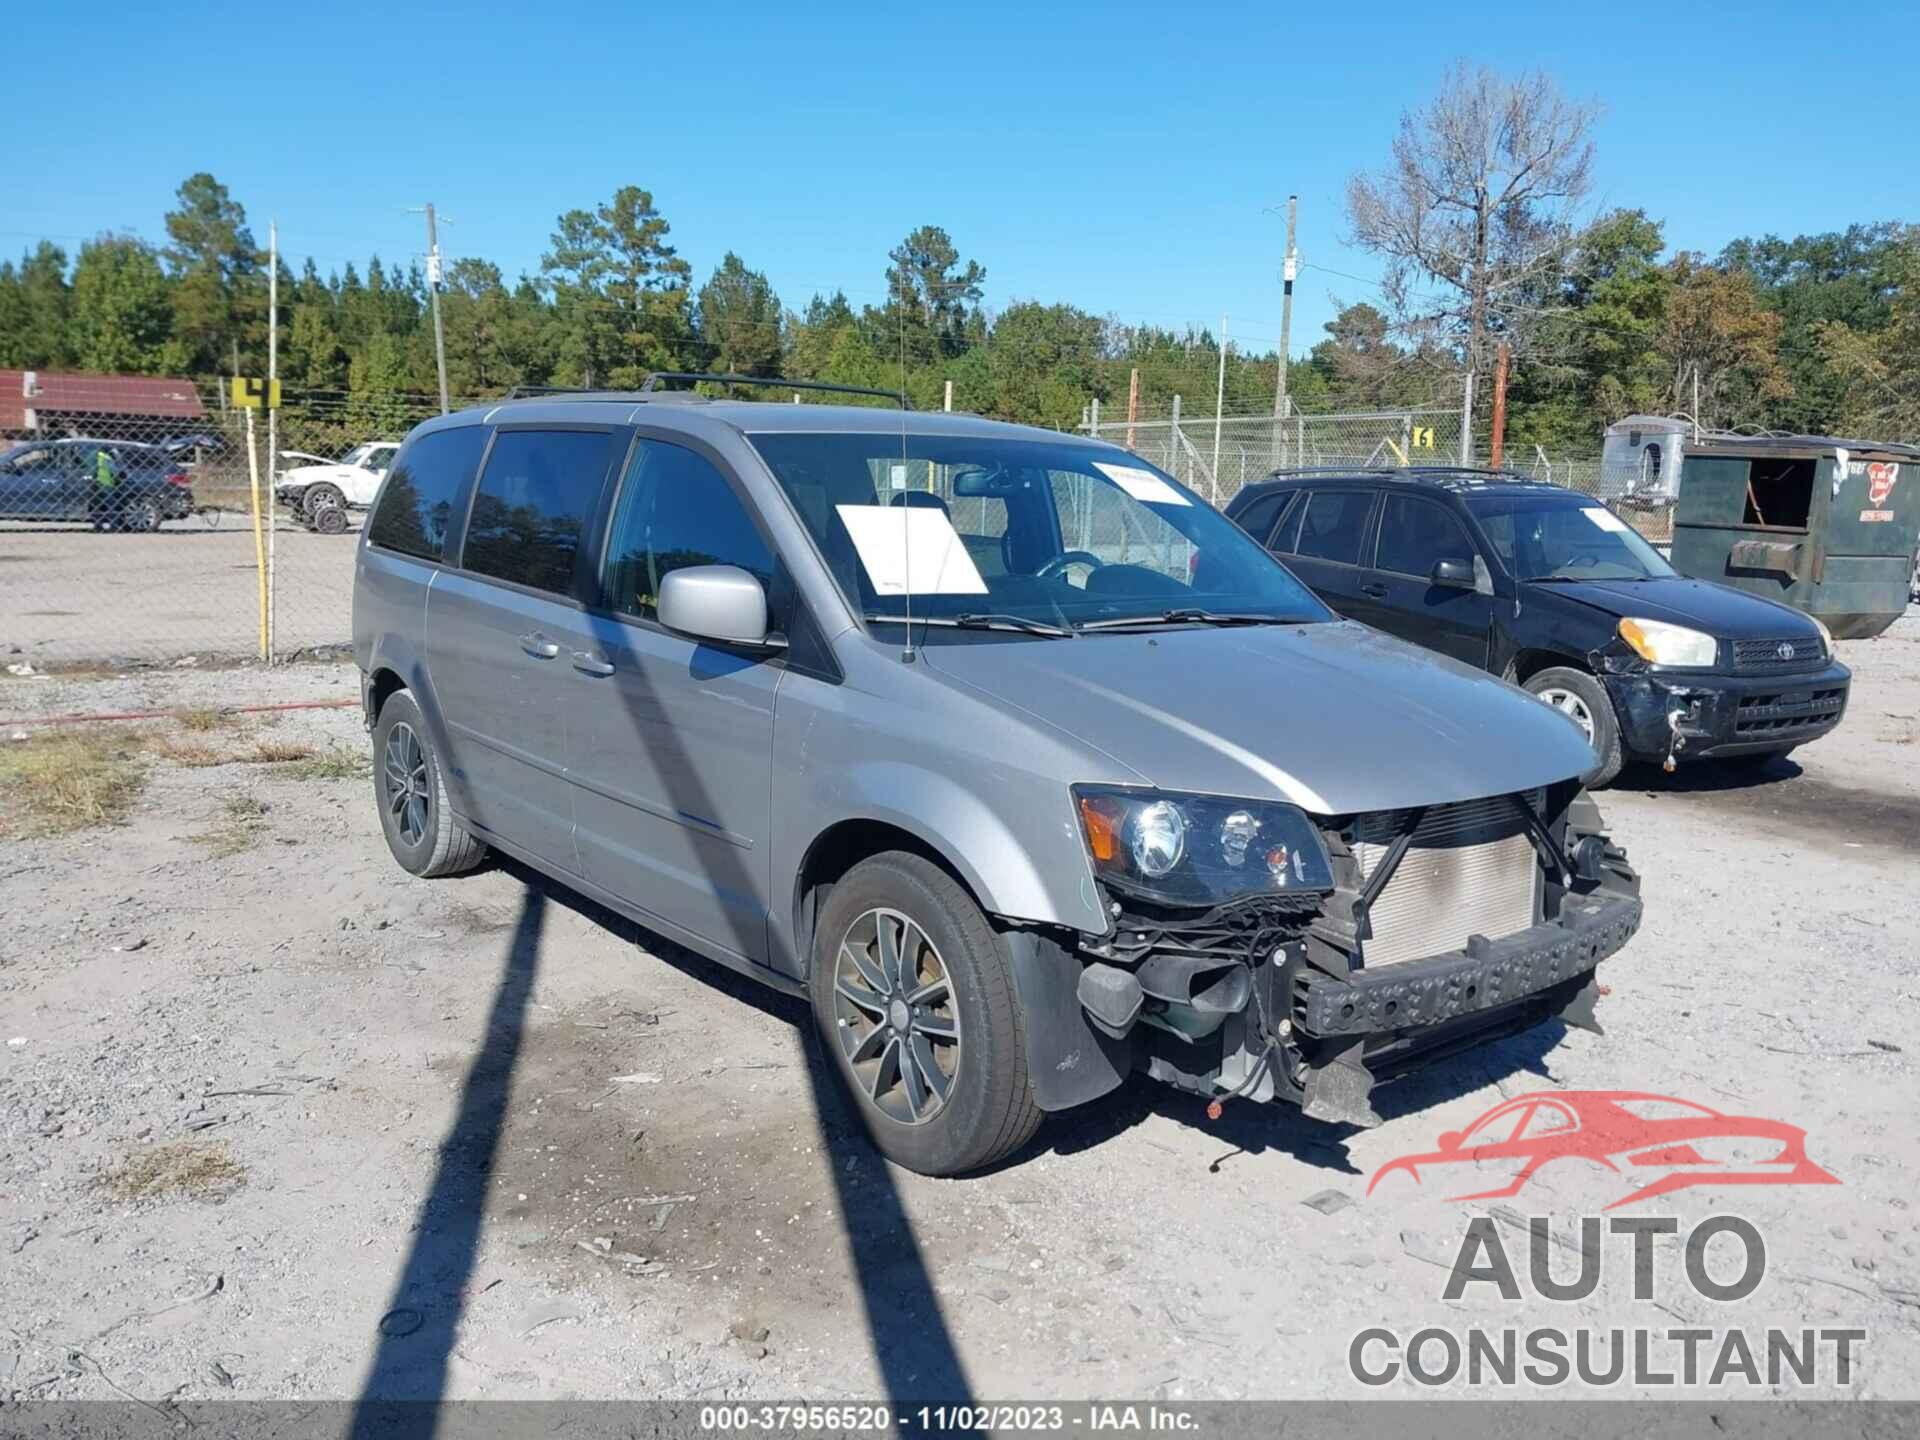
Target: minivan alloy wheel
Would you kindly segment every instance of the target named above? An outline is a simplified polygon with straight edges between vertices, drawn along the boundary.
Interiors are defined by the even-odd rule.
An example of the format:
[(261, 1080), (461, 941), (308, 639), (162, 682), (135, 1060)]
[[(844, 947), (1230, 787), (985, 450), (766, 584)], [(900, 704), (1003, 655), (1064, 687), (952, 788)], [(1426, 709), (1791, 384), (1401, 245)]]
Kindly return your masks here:
[(402, 839), (409, 845), (418, 845), (428, 833), (432, 788), (426, 755), (413, 728), (403, 722), (393, 726), (387, 738), (383, 760), (383, 797)]
[(1549, 687), (1536, 692), (1538, 698), (1566, 714), (1578, 724), (1591, 744), (1595, 737), (1594, 718), (1583, 698), (1568, 690), (1556, 687)]
[(961, 1026), (952, 980), (945, 962), (925, 930), (904, 912), (878, 906), (859, 915), (845, 931), (837, 951), (834, 982), (835, 1034), (856, 1080), (873, 1104), (892, 1120), (918, 1126), (940, 1113), (952, 1092), (962, 1058)]

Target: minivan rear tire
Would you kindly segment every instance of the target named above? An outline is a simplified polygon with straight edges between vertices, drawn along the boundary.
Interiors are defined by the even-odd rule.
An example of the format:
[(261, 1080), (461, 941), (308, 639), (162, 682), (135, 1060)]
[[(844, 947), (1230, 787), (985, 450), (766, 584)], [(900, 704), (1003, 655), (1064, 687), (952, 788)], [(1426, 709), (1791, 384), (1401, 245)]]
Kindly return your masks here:
[[(978, 905), (952, 876), (920, 855), (898, 851), (879, 854), (854, 866), (832, 888), (817, 917), (809, 985), (814, 1014), (828, 1056), (874, 1142), (890, 1160), (923, 1175), (954, 1176), (989, 1166), (1020, 1149), (1036, 1132), (1043, 1115), (1034, 1102), (1027, 1063), (1025, 1029), (1014, 988), (1009, 954)], [(863, 1022), (857, 1007), (843, 1001), (838, 985), (842, 945), (876, 914), (903, 918), (922, 933), (930, 951), (921, 974), (943, 969), (952, 995), (946, 1017), (957, 1022), (957, 1061), (946, 1098), (929, 1117), (912, 1123), (898, 1116), (901, 1098), (894, 1095), (892, 1113), (875, 1098), (870, 1082), (885, 1069), (858, 1075), (848, 1052)], [(882, 1093), (906, 1089), (904, 1077)]]
[[(389, 696), (380, 708), (373, 732), (373, 789), (383, 833), (394, 859), (407, 871), (424, 879), (460, 874), (478, 867), (486, 858), (488, 847), (457, 824), (449, 807), (443, 765), (418, 705), (408, 691), (400, 690)], [(410, 790), (404, 802), (397, 796), (403, 772), (409, 777)]]
[[(1549, 667), (1530, 676), (1523, 687), (1547, 704), (1554, 704), (1557, 697), (1566, 696), (1575, 702), (1592, 727), (1591, 741), (1599, 762), (1581, 777), (1587, 788), (1598, 789), (1609, 784), (1617, 777), (1624, 765), (1621, 733), (1610, 695), (1597, 679), (1585, 672), (1566, 667)], [(1565, 713), (1567, 706), (1555, 705)]]

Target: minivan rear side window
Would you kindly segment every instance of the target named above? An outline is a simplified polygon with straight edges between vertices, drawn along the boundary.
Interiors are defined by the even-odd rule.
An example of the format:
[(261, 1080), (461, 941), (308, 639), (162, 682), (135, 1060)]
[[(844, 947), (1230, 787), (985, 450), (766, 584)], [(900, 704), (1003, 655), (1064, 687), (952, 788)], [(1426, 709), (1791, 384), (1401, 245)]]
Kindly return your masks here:
[(605, 565), (606, 602), (618, 612), (654, 619), (661, 580), (674, 570), (691, 566), (719, 564), (742, 568), (771, 590), (775, 569), (774, 556), (743, 505), (716, 467), (691, 449), (644, 437), (636, 442), (617, 503)]
[(581, 430), (502, 430), (498, 434), (476, 492), (465, 539), (462, 564), (468, 571), (562, 595), (573, 591), (575, 563), (587, 522), (597, 505), (615, 444), (613, 432)]
[(401, 451), (400, 462), (388, 476), (367, 526), (368, 543), (411, 557), (440, 561), (459, 501), (481, 458), (488, 432), (484, 426), (472, 425), (438, 430), (419, 437)]
[(1295, 551), (1300, 556), (1354, 565), (1359, 563), (1362, 540), (1373, 499), (1369, 491), (1315, 491), (1310, 493), (1304, 509)]

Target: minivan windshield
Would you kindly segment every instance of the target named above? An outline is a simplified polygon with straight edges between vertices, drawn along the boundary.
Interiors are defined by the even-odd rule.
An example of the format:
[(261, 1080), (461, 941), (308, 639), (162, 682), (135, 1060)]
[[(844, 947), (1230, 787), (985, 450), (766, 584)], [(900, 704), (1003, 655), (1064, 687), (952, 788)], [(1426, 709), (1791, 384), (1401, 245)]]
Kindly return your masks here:
[(1142, 625), (1306, 623), (1334, 618), (1312, 593), (1230, 521), (1130, 452), (1069, 443), (963, 436), (802, 432), (748, 435), (801, 517), (851, 604), (871, 623), (901, 622), (1034, 635), (1070, 635)]
[(1505, 567), (1518, 581), (1612, 580), (1640, 581), (1673, 577), (1677, 573), (1634, 529), (1604, 506), (1576, 495), (1470, 495), (1466, 502)]

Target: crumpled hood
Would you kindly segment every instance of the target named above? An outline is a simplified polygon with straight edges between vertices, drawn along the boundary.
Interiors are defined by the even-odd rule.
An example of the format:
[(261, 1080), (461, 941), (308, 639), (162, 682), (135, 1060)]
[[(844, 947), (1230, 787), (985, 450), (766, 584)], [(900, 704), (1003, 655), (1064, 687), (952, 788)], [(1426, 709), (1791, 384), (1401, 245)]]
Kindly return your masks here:
[(929, 667), (1072, 733), (1157, 788), (1288, 800), (1318, 814), (1338, 814), (1453, 802), (1520, 790), (1572, 778), (1595, 763), (1591, 747), (1573, 721), (1521, 691), (1470, 667), (1352, 622), (1290, 626), (1174, 629), (1049, 641), (931, 645), (921, 653)]
[(291, 483), (305, 485), (324, 481), (337, 482), (362, 478), (366, 473), (358, 468), (337, 463), (320, 463), (281, 470), (278, 482), (283, 485)]
[(1616, 617), (1637, 616), (1688, 627), (1725, 639), (1796, 638), (1817, 639), (1818, 630), (1804, 614), (1787, 605), (1726, 586), (1691, 578), (1668, 577), (1643, 581), (1601, 580), (1550, 583), (1529, 582), (1522, 600), (1545, 593), (1579, 602)]

